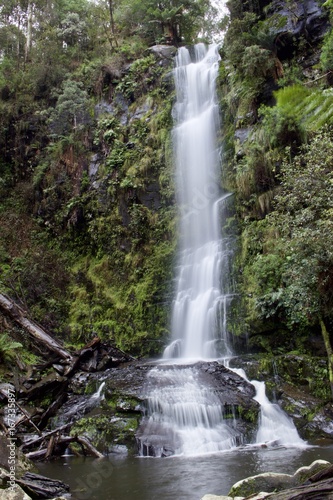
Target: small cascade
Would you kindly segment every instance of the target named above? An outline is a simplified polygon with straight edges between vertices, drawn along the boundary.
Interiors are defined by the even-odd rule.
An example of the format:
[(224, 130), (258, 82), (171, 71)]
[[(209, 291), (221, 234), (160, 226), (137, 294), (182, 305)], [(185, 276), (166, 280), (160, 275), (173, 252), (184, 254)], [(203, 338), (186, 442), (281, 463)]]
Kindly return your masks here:
[(212, 453), (233, 448), (240, 444), (241, 436), (232, 428), (233, 420), (229, 426), (223, 419), (221, 400), (212, 389), (201, 384), (195, 367), (190, 366), (180, 369), (169, 367), (164, 369), (156, 368), (150, 371), (148, 377), (151, 388), (147, 402), (147, 414), (141, 426), (143, 430), (138, 436), (141, 456), (154, 456), (159, 457), (171, 455), (183, 455), (190, 456), (207, 453)]
[(58, 414), (56, 421), (54, 424), (55, 426), (59, 426), (78, 419), (82, 417), (98, 406), (101, 400), (104, 399), (103, 390), (105, 385), (105, 381), (100, 383), (100, 384), (95, 393), (89, 396), (75, 396), (71, 398), (63, 405), (62, 410)]
[(260, 405), (260, 416), (258, 425), (258, 429), (255, 440), (255, 444), (269, 444), (295, 446), (306, 446), (306, 443), (299, 436), (296, 428), (293, 422), (280, 407), (278, 404), (270, 402), (266, 395), (266, 391), (265, 382), (262, 382), (254, 380), (249, 381), (243, 369), (231, 369), (236, 373), (249, 382), (256, 388), (256, 395), (254, 398)]
[(256, 437), (256, 443), (264, 443), (275, 442), (280, 445), (303, 446), (307, 444), (299, 437), (296, 427), (293, 422), (277, 404), (270, 402), (266, 395), (264, 382), (252, 380), (251, 382), (256, 389), (256, 395), (254, 399), (259, 403), (261, 410), (258, 431)]
[(105, 381), (103, 381), (100, 385), (96, 392), (91, 396), (91, 400), (98, 399), (96, 400), (103, 399), (104, 396), (103, 396), (102, 392), (105, 385)]

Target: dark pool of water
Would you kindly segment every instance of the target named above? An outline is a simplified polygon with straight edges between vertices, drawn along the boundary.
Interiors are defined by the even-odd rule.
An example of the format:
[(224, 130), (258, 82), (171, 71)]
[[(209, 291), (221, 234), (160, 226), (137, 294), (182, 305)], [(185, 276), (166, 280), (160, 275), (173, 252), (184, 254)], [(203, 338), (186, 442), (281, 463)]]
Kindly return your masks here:
[(304, 465), (310, 465), (314, 460), (321, 459), (333, 462), (333, 443), (318, 446), (314, 446), (303, 449), (295, 448), (249, 449), (236, 450), (213, 455), (193, 457), (149, 458), (140, 458), (114, 455), (106, 459), (99, 460), (91, 458), (65, 457), (50, 463), (39, 463), (38, 467), (41, 474), (54, 478), (60, 479), (70, 485), (73, 496), (79, 500), (199, 500), (206, 494), (226, 495), (233, 484), (239, 480), (249, 476), (268, 471), (293, 474), (298, 468)]

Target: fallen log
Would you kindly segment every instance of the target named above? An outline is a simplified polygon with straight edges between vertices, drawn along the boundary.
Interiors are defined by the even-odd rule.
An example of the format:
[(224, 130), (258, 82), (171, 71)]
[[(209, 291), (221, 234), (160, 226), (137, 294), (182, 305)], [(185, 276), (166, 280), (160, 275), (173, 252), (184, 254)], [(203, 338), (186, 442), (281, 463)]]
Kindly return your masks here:
[(90, 453), (94, 456), (98, 458), (102, 458), (105, 456), (97, 450), (88, 440), (88, 439), (82, 436), (77, 436), (76, 440), (85, 447), (87, 448)]
[[(16, 407), (20, 410), (24, 417), (24, 420), (26, 420), (34, 427), (38, 434), (41, 434), (41, 431), (35, 424), (32, 420), (30, 415), (15, 401), (14, 403)], [(15, 425), (15, 428), (20, 422), (21, 424), (23, 420), (20, 419)]]
[(12, 300), (3, 294), (0, 294), (0, 311), (11, 318), (14, 322), (24, 329), (41, 344), (49, 350), (55, 353), (67, 363), (71, 364), (72, 360), (72, 355), (66, 350), (49, 334), (40, 326), (33, 321), (27, 318), (27, 312), (25, 311), (17, 304)]
[(45, 456), (45, 459), (48, 459), (53, 453), (54, 447), (56, 443), (56, 440), (54, 435), (52, 436), (51, 436), (48, 444), (47, 449)]
[(47, 438), (68, 428), (68, 427), (73, 424), (68, 423), (64, 425), (46, 433), (39, 437), (26, 442), (21, 445), (21, 450), (23, 451), (28, 448), (31, 447), (36, 446), (40, 444)]
[[(54, 416), (59, 408), (66, 402), (67, 398), (68, 397), (66, 392), (62, 392), (51, 404), (44, 412), (41, 416), (38, 424), (40, 429), (44, 429), (46, 426), (49, 419), (50, 418)], [(64, 389), (64, 390), (67, 389), (67, 384)]]
[(82, 436), (60, 436), (56, 437), (56, 432), (59, 432), (60, 428), (52, 432), (46, 434), (42, 437), (36, 439), (22, 445), (20, 450), (33, 447), (43, 443), (48, 437), (51, 437), (46, 447), (33, 451), (24, 454), (26, 457), (33, 460), (42, 460), (49, 459), (55, 456), (58, 456), (63, 453), (65, 448), (70, 444), (75, 442), (80, 444), (85, 455), (91, 455), (97, 458), (104, 458), (104, 455), (98, 451), (86, 437)]
[[(50, 459), (53, 457), (62, 455), (69, 444), (78, 440), (74, 437), (68, 436), (63, 436), (61, 437), (55, 442), (52, 435), (50, 441), (46, 447), (42, 448), (25, 454), (26, 457), (32, 460), (41, 460)], [(52, 450), (50, 449), (52, 444)]]

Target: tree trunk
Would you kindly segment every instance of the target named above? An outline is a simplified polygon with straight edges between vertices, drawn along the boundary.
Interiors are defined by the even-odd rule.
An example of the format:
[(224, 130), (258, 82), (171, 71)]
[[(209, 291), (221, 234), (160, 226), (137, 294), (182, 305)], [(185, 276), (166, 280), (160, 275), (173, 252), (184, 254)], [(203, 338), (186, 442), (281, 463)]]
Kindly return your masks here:
[(27, 11), (27, 34), (25, 48), (25, 63), (27, 62), (30, 52), (32, 44), (32, 20), (33, 8), (31, 2), (32, 1), (29, 1)]
[(116, 47), (118, 46), (117, 41), (115, 35), (115, 28), (113, 10), (113, 0), (108, 0), (109, 6), (110, 20), (111, 26), (111, 30), (112, 36), (115, 42)]
[(322, 318), (320, 318), (320, 322), (321, 330), (327, 354), (328, 360), (328, 369), (330, 386), (331, 390), (331, 395), (333, 401), (333, 353), (332, 346), (330, 340), (330, 336), (325, 324)]
[(30, 333), (37, 341), (49, 350), (57, 354), (61, 358), (70, 364), (72, 361), (72, 355), (66, 350), (53, 338), (47, 333), (36, 323), (26, 317), (27, 313), (13, 301), (4, 295), (0, 293), (0, 312), (8, 316), (20, 326)]

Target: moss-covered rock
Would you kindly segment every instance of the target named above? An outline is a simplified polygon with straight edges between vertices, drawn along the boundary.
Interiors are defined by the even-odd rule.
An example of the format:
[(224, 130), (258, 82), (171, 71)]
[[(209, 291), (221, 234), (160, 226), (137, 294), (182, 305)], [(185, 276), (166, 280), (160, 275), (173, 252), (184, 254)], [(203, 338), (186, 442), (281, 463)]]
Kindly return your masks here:
[(329, 462), (322, 460), (317, 460), (309, 466), (303, 467), (297, 470), (293, 475), (269, 472), (264, 473), (241, 480), (233, 485), (228, 495), (232, 497), (251, 497), (263, 491), (269, 493), (282, 491), (303, 484), (312, 476), (330, 466)]

